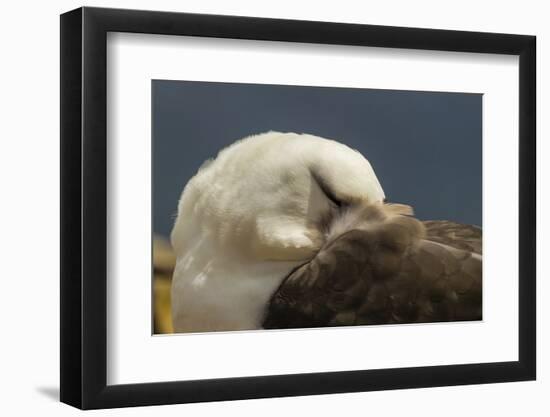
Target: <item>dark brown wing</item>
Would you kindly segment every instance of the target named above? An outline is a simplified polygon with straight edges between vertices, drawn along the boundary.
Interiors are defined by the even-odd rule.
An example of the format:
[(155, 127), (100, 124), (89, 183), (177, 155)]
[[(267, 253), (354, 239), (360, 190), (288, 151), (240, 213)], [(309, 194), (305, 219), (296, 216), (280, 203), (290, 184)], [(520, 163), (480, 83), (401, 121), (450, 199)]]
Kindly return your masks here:
[[(264, 322), (264, 328), (290, 328), (449, 321), (480, 320), (482, 311), (481, 256), (475, 253), (425, 238), (421, 238), (418, 233), (421, 223), (411, 217), (400, 216), (375, 227), (348, 231), (324, 247), (313, 260), (300, 267), (287, 277), (271, 299)], [(447, 241), (450, 234), (443, 234)], [(457, 236), (462, 233), (456, 228)]]
[(482, 233), (481, 228), (471, 225), (466, 225), (448, 221), (424, 221), (423, 223), (426, 229), (427, 239), (432, 241), (441, 243), (455, 248), (464, 250), (479, 254), (482, 254)]

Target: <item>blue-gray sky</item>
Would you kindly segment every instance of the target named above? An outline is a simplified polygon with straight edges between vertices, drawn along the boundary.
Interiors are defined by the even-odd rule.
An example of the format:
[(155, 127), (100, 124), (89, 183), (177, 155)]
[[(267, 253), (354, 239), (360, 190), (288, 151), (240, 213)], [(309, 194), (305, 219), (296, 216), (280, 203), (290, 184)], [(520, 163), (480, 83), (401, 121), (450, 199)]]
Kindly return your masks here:
[(243, 137), (271, 130), (312, 134), (337, 140), (361, 152), (371, 163), (385, 191), (388, 200), (412, 205), (419, 219), (445, 219), (482, 226), (482, 95), (458, 93), (268, 85), (182, 81), (152, 80), (153, 115), (153, 232), (168, 236), (172, 227), (180, 194), (184, 186), (206, 159), (213, 157), (224, 147)]

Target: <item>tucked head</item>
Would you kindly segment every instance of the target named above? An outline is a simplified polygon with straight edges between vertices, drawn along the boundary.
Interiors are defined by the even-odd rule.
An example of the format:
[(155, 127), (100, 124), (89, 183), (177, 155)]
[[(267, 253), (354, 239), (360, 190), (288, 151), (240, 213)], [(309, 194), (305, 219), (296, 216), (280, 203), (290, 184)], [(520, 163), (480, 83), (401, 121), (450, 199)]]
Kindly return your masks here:
[(198, 233), (207, 235), (219, 245), (237, 250), (242, 254), (259, 259), (274, 260), (296, 260), (307, 259), (322, 245), (324, 237), (319, 225), (321, 220), (340, 205), (380, 202), (384, 200), (384, 192), (369, 162), (358, 152), (338, 142), (306, 134), (270, 132), (243, 139), (221, 151), (215, 159), (206, 163), (184, 189), (178, 208), (178, 217), (171, 236), (176, 252), (186, 251), (190, 239)]

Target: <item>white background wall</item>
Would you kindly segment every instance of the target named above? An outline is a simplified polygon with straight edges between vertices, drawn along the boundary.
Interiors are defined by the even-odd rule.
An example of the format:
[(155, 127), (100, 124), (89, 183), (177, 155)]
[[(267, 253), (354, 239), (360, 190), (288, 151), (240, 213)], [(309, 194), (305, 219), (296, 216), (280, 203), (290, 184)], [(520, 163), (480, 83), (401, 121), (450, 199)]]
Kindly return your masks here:
[[(59, 205), (59, 14), (82, 5), (79, 1), (64, 0), (55, 2), (22, 1), (5, 2), (2, 6), (1, 38), (0, 143), (0, 188), (2, 199), (0, 220), (2, 265), (0, 269), (1, 288), (0, 311), (2, 336), (0, 346), (0, 409), (3, 415), (26, 415), (34, 412), (43, 415), (74, 415), (76, 410), (57, 402), (58, 389), (59, 233), (58, 209)], [(545, 319), (550, 315), (550, 306), (543, 302), (550, 296), (549, 265), (545, 258), (550, 248), (550, 222), (540, 214), (550, 209), (549, 193), (542, 188), (550, 174), (550, 148), (543, 140), (549, 130), (544, 117), (550, 85), (542, 73), (548, 72), (550, 32), (544, 1), (462, 1), (449, 3), (424, 0), (383, 2), (340, 0), (333, 2), (286, 0), (264, 2), (251, 0), (151, 1), (142, 0), (108, 1), (89, 1), (85, 5), (97, 6), (334, 21), (434, 28), (533, 34), (538, 36), (538, 101), (539, 175), (539, 304), (539, 352), (538, 381), (534, 382), (291, 398), (99, 411), (93, 415), (220, 415), (294, 415), (314, 413), (319, 416), (349, 413), (421, 416), (514, 415), (544, 416), (550, 412), (550, 363), (545, 354), (548, 349), (550, 331)]]

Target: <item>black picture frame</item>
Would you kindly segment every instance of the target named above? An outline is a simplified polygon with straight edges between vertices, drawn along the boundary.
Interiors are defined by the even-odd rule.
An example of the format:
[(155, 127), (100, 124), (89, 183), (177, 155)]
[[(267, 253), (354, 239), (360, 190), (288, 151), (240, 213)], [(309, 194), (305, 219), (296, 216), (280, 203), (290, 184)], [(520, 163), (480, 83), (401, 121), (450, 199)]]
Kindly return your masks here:
[[(532, 380), (536, 378), (536, 134), (536, 38), (532, 36), (304, 21), (83, 7), (61, 15), (61, 358), (61, 402), (85, 409), (290, 396)], [(121, 32), (312, 43), (518, 55), (519, 62), (519, 361), (504, 362), (282, 375), (119, 385), (107, 385), (106, 301), (107, 183), (106, 41), (108, 32)]]

